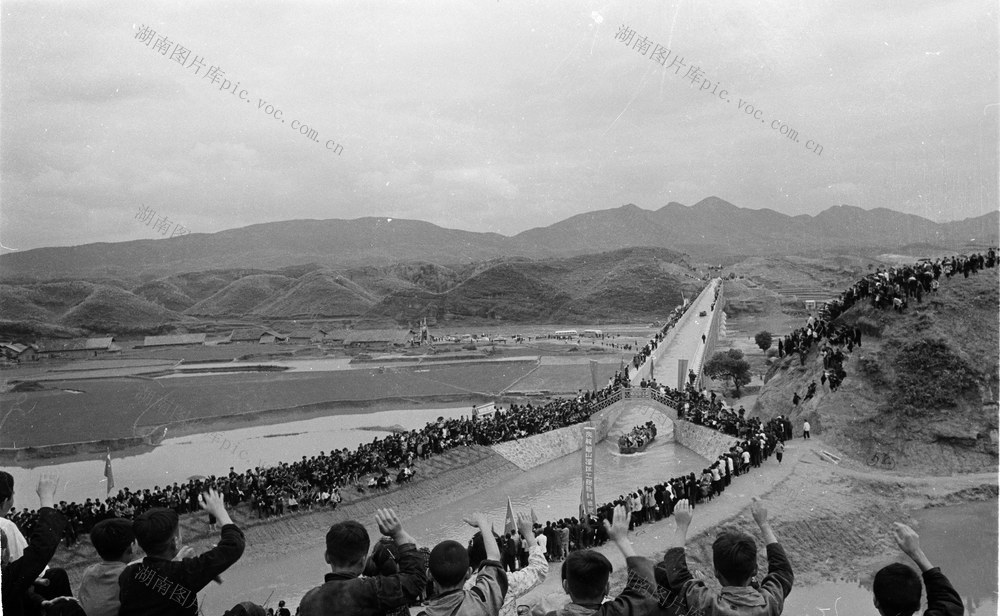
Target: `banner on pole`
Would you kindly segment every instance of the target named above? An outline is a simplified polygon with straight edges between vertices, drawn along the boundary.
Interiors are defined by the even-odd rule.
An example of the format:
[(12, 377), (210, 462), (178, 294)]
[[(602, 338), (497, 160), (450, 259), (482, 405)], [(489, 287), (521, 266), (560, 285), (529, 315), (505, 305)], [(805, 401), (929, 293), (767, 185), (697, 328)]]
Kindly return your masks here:
[(111, 460), (110, 451), (107, 452), (104, 474), (107, 482), (107, 494), (109, 494), (114, 487), (114, 481)]
[(596, 441), (596, 429), (592, 426), (583, 426), (583, 444), (582, 471), (583, 483), (581, 507), (584, 515), (588, 515), (593, 514), (596, 510), (596, 502), (594, 488), (594, 452)]

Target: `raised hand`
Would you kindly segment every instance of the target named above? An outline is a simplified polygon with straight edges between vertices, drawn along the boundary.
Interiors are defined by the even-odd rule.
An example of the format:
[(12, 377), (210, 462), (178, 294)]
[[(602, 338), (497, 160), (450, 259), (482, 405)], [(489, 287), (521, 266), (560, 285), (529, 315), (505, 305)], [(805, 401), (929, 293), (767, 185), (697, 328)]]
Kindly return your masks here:
[(693, 519), (693, 511), (687, 499), (682, 499), (675, 505), (674, 512), (675, 522), (678, 527), (688, 527)]
[(471, 526), (478, 528), (485, 533), (490, 531), (490, 524), (486, 515), (480, 512), (476, 512), (467, 517), (463, 518), (463, 521)]
[(375, 513), (376, 520), (379, 530), (383, 535), (394, 538), (402, 532), (402, 524), (394, 510), (390, 508), (384, 509), (377, 509)]
[(199, 503), (202, 508), (211, 514), (218, 518), (226, 513), (223, 497), (213, 488), (209, 488), (209, 490), (199, 495)]
[(517, 513), (517, 526), (519, 534), (524, 538), (529, 548), (533, 547), (536, 543), (536, 539), (534, 534), (532, 521), (529, 515), (522, 513)]
[(50, 473), (42, 473), (37, 486), (36, 491), (39, 498), (41, 507), (53, 507), (55, 502), (54, 498), (59, 481), (58, 475)]
[(751, 512), (754, 519), (758, 525), (762, 527), (768, 523), (768, 511), (762, 502), (758, 497), (752, 497)]
[(919, 535), (909, 526), (898, 522), (894, 523), (893, 534), (897, 544), (918, 566), (923, 573), (933, 568), (932, 564), (922, 550), (919, 543)]
[(893, 531), (894, 539), (901, 550), (906, 554), (911, 556), (920, 551), (919, 536), (912, 528), (907, 525), (895, 521)]

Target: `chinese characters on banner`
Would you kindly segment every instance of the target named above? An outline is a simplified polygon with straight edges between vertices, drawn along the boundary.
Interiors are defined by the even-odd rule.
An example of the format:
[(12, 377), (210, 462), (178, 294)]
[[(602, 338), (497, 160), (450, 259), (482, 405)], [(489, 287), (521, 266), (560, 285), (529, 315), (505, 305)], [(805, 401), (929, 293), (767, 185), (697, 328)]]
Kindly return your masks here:
[(596, 510), (596, 502), (594, 488), (594, 451), (596, 439), (596, 429), (591, 425), (583, 426), (583, 455), (582, 462), (583, 484), (581, 507), (584, 515), (588, 515), (593, 514)]

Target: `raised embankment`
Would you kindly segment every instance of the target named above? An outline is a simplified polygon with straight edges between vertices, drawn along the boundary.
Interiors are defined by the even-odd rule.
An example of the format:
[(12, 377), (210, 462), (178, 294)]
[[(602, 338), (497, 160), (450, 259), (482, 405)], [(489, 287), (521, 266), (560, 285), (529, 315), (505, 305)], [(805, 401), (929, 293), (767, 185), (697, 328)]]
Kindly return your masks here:
[[(616, 436), (636, 425), (652, 420), (657, 426), (659, 439), (672, 440), (712, 461), (736, 442), (736, 438), (708, 428), (677, 419), (677, 412), (665, 398), (646, 389), (632, 388), (621, 390), (599, 404), (601, 408), (591, 416), (591, 422), (597, 430), (598, 442), (611, 435)], [(583, 446), (583, 425), (575, 425), (517, 440), (493, 445), (492, 449), (522, 470), (527, 470), (580, 450)]]

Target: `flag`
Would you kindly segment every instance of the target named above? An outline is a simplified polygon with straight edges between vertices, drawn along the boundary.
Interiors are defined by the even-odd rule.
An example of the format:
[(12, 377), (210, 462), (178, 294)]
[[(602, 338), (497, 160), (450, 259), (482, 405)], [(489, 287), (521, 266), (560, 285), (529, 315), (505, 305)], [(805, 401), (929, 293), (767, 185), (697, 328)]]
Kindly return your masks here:
[(516, 531), (516, 523), (514, 515), (510, 498), (508, 497), (507, 509), (506, 510), (505, 529), (505, 533), (507, 533)]
[(107, 483), (107, 493), (110, 494), (110, 492), (114, 486), (114, 481), (111, 461), (110, 452), (108, 449), (105, 464), (104, 475), (106, 479)]
[(650, 379), (651, 381), (654, 377), (654, 359), (652, 354), (651, 354), (649, 359), (650, 367)]

